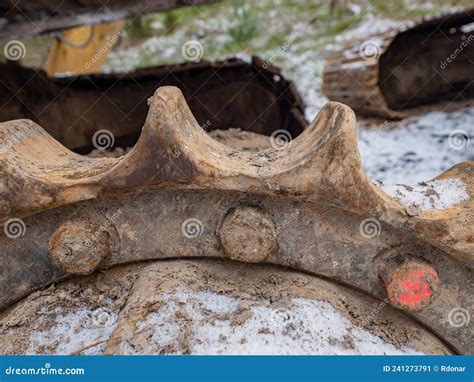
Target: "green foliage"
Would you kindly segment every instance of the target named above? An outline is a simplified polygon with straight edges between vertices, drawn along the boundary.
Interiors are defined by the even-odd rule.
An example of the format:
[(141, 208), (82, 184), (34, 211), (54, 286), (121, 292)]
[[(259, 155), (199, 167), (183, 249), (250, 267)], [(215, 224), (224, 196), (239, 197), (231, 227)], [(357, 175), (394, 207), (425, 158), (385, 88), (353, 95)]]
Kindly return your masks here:
[[(156, 48), (140, 49), (137, 66), (155, 65), (182, 61), (181, 45), (185, 39), (199, 39), (205, 42), (204, 59), (215, 60), (241, 53), (265, 57), (274, 54), (286, 44), (289, 37), (296, 31), (301, 35), (287, 48), (297, 55), (318, 52), (323, 57), (327, 52), (327, 48), (334, 46), (336, 36), (356, 26), (361, 21), (365, 19), (367, 10), (377, 18), (405, 20), (427, 14), (436, 14), (454, 5), (472, 5), (473, 0), (421, 0), (417, 3), (413, 0), (359, 0), (341, 1), (339, 6), (332, 11), (328, 0), (223, 0), (207, 5), (186, 7), (144, 16), (129, 23), (128, 29), (129, 47), (133, 44), (133, 38), (142, 39), (155, 36), (160, 40)], [(287, 55), (281, 54), (275, 58), (276, 62), (287, 59)], [(153, 29), (153, 22), (162, 23), (159, 28)], [(360, 15), (353, 12), (356, 6), (360, 7)]]
[(151, 36), (153, 32), (152, 24), (155, 19), (151, 13), (150, 15), (146, 15), (139, 17), (137, 17), (127, 22), (124, 29), (129, 37), (134, 38), (145, 38)]
[(228, 33), (232, 39), (233, 43), (239, 46), (247, 42), (254, 37), (259, 28), (258, 23), (259, 20), (258, 15), (250, 4), (240, 1), (231, 1), (232, 10), (229, 17), (229, 24)]

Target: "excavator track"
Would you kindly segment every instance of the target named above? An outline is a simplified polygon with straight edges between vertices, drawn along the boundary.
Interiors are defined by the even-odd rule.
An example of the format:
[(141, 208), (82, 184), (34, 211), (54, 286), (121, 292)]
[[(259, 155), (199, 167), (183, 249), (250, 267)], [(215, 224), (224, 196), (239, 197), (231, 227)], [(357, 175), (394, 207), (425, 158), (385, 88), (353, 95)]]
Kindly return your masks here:
[(13, 120), (0, 125), (0, 216), (3, 229), (0, 235), (0, 309), (5, 309), (31, 293), (74, 276), (90, 274), (122, 264), (171, 259), (228, 259), (246, 263), (267, 263), (323, 277), (390, 304), (430, 330), (456, 353), (473, 354), (473, 324), (469, 319), (461, 325), (452, 325), (453, 314), (472, 311), (474, 250), (472, 226), (474, 181), (474, 163), (468, 162), (459, 164), (439, 176), (432, 182), (453, 181), (462, 186), (466, 196), (451, 206), (435, 211), (402, 204), (368, 179), (362, 167), (355, 134), (356, 123), (353, 111), (343, 104), (329, 102), (309, 126), (293, 140), (271, 137), (271, 148), (258, 152), (239, 150), (217, 142), (197, 122), (180, 90), (174, 87), (160, 87), (149, 101), (149, 109), (139, 140), (127, 154), (118, 158), (89, 158), (73, 152), (62, 145), (37, 124), (29, 120)]
[(331, 100), (345, 103), (362, 115), (390, 118), (403, 118), (416, 113), (422, 106), (437, 104), (443, 108), (453, 107), (453, 103), (473, 105), (474, 93), (472, 63), (474, 59), (474, 35), (472, 29), (474, 17), (474, 8), (405, 22), (399, 27), (355, 41), (328, 55), (323, 74), (323, 93)]
[(0, 0), (0, 42), (18, 38), (22, 39), (45, 33), (66, 29), (83, 25), (92, 25), (130, 18), (135, 18), (141, 15), (153, 12), (158, 12), (176, 8), (193, 6), (212, 3), (214, 0), (155, 0), (147, 1), (141, 0), (132, 2), (123, 0), (93, 1), (65, 0), (49, 0), (40, 2), (32, 0), (24, 1)]
[(177, 86), (182, 90), (186, 100), (198, 122), (208, 131), (238, 128), (247, 131), (270, 136), (275, 130), (285, 130), (293, 137), (299, 135), (308, 124), (304, 116), (304, 104), (293, 83), (284, 78), (279, 70), (256, 57), (249, 62), (234, 58), (223, 61), (176, 64), (140, 69), (134, 72), (70, 76), (51, 78), (44, 71), (21, 67), (12, 63), (0, 64), (0, 69), (4, 76), (0, 82), (0, 120), (5, 121), (26, 118), (30, 119), (42, 126), (58, 141), (75, 152), (87, 154), (96, 147), (92, 144), (97, 131), (106, 130), (112, 134), (115, 146), (130, 147), (137, 143), (148, 109), (148, 99), (158, 86)]

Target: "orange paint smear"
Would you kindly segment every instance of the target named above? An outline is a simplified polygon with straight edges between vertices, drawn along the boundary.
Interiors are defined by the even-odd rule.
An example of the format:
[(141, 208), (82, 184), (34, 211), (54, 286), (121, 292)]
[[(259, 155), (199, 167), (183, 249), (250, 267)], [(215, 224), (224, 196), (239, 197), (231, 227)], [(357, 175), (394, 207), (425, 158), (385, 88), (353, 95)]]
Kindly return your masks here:
[(429, 279), (433, 278), (437, 279), (437, 273), (431, 268), (427, 267), (427, 268), (414, 269), (405, 273), (403, 278), (395, 278), (396, 287), (395, 289), (399, 292), (392, 295), (396, 302), (402, 305), (409, 306), (416, 306), (421, 302), (428, 301), (433, 295), (430, 284)]

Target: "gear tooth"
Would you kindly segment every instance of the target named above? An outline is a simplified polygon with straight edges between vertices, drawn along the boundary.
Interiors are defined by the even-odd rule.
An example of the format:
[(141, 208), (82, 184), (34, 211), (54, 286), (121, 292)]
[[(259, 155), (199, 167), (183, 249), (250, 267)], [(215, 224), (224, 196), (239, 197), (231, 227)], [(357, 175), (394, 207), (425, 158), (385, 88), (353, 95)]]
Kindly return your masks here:
[[(320, 200), (349, 209), (353, 209), (358, 211), (374, 209), (381, 201), (375, 194), (362, 166), (356, 135), (356, 122), (354, 112), (346, 105), (335, 102), (328, 102), (307, 129), (299, 136), (295, 140), (281, 159), (283, 172), (279, 177), (280, 181), (286, 183), (286, 187), (290, 193), (305, 194), (314, 199)], [(341, 192), (339, 191), (351, 189), (350, 193)]]
[(192, 149), (198, 149), (201, 144), (200, 142), (206, 135), (199, 126), (188, 106), (181, 91), (175, 87), (159, 87), (150, 100), (150, 108), (142, 132), (138, 141), (131, 151), (108, 172), (100, 182), (110, 189), (128, 189), (148, 184), (192, 182), (197, 177), (198, 171), (196, 164), (192, 159), (193, 154)]
[(424, 212), (421, 217), (422, 223), (418, 223), (416, 227), (418, 233), (435, 246), (450, 254), (464, 266), (474, 270), (474, 244), (472, 231), (474, 216), (473, 212), (474, 208), (474, 162), (465, 162), (457, 164), (434, 179), (434, 181), (441, 180), (457, 181), (464, 186), (468, 199), (463, 202), (442, 210)]
[(96, 197), (98, 191), (92, 179), (99, 173), (106, 170), (114, 161), (109, 159), (92, 159), (81, 156), (70, 151), (58, 142), (41, 127), (32, 121), (24, 119), (0, 123), (0, 169), (4, 176), (0, 185), (0, 193), (6, 195), (0, 199), (0, 221), (2, 222), (12, 216), (26, 216), (33, 213), (62, 205)]
[[(162, 87), (156, 91), (150, 103), (150, 109), (141, 135), (135, 147), (100, 181), (107, 189), (119, 189), (132, 188), (148, 184), (190, 183), (198, 186), (218, 189), (243, 191), (251, 189), (257, 189), (267, 193), (272, 193), (277, 190), (294, 195), (316, 196), (350, 207), (364, 199), (363, 203), (373, 205), (374, 197), (369, 183), (362, 168), (355, 132), (356, 127), (355, 116), (351, 108), (336, 102), (328, 103), (304, 132), (293, 140), (289, 133), (281, 138), (283, 142), (279, 145), (277, 136), (271, 136), (273, 148), (261, 153), (250, 153), (239, 151), (223, 145), (206, 134), (195, 119), (180, 90), (173, 87)], [(351, 195), (336, 193), (339, 187), (352, 187), (358, 191)]]

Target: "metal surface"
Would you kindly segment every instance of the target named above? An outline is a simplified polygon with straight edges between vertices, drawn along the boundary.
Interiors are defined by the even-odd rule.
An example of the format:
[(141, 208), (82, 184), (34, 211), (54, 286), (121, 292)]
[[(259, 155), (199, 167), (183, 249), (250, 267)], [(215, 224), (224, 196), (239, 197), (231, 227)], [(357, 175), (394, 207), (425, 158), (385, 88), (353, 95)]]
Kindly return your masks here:
[(474, 34), (467, 29), (463, 31), (462, 26), (472, 23), (474, 16), (474, 7), (445, 15), (428, 17), (404, 23), (401, 27), (392, 29), (386, 32), (368, 36), (353, 42), (328, 56), (323, 75), (323, 92), (330, 100), (342, 102), (352, 107), (359, 114), (392, 118), (403, 118), (415, 112), (420, 105), (434, 104), (444, 101), (451, 107), (450, 102), (464, 102), (474, 98), (472, 63), (474, 59)]
[(471, 199), (445, 210), (410, 212), (368, 180), (362, 168), (355, 133), (355, 118), (351, 109), (339, 103), (329, 103), (303, 133), (285, 146), (254, 153), (235, 150), (214, 140), (199, 126), (180, 91), (173, 87), (162, 87), (155, 92), (139, 141), (127, 155), (117, 159), (91, 159), (73, 153), (58, 143), (39, 126), (28, 120), (11, 121), (0, 125), (0, 216), (5, 229), (0, 238), (0, 307), (5, 308), (33, 291), (75, 274), (84, 274), (123, 263), (174, 258), (215, 257), (274, 264), (326, 277), (382, 300), (386, 299), (431, 330), (458, 353), (473, 353), (473, 323), (454, 328), (448, 321), (449, 313), (458, 306), (472, 310), (474, 250), (472, 226), (474, 178), (474, 163), (462, 163), (443, 174), (439, 178), (458, 178), (465, 183)]
[(30, 0), (20, 2), (13, 0), (1, 0), (0, 5), (0, 41), (4, 41), (19, 38), (23, 39), (44, 33), (85, 25), (97, 24), (135, 17), (152, 12), (157, 12), (187, 6), (192, 6), (214, 2), (214, 0), (138, 0), (134, 1), (120, 0), (97, 1), (93, 0), (82, 1), (76, 0), (46, 0), (42, 1)]
[(112, 22), (95, 25), (89, 25), (68, 29), (59, 34), (50, 47), (43, 68), (49, 76), (60, 75), (64, 75), (64, 73), (75, 74), (98, 73), (112, 50), (120, 41), (122, 31), (125, 25), (125, 21), (120, 20)]
[(94, 133), (103, 128), (113, 133), (116, 145), (131, 146), (138, 140), (148, 109), (148, 99), (159, 86), (176, 86), (182, 89), (186, 100), (201, 126), (206, 125), (207, 131), (232, 127), (267, 135), (278, 129), (286, 130), (294, 137), (301, 133), (308, 123), (304, 117), (304, 104), (293, 83), (284, 78), (278, 69), (267, 65), (255, 56), (250, 63), (235, 58), (222, 61), (179, 64), (140, 69), (133, 72), (74, 76), (58, 78), (50, 78), (43, 72), (7, 64), (0, 65), (2, 76), (0, 83), (0, 121), (28, 118), (42, 126), (57, 140), (67, 147), (81, 153), (91, 152)]

